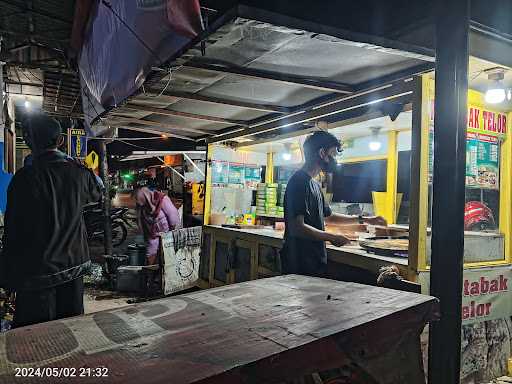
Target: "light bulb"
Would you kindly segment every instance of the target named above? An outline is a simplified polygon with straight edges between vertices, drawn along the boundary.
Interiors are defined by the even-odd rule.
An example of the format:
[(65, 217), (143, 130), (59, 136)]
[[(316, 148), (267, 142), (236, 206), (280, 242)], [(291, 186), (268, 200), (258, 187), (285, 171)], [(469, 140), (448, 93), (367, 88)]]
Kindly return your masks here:
[(288, 161), (290, 161), (292, 157), (291, 153), (287, 152), (283, 153), (282, 156), (283, 160)]
[(25, 99), (24, 106), (26, 109), (30, 109), (31, 105), (30, 101), (26, 100)]
[(382, 145), (380, 141), (371, 141), (368, 146), (371, 151), (378, 151), (381, 147)]
[(496, 104), (501, 103), (505, 100), (506, 96), (506, 91), (502, 88), (492, 88), (494, 89), (489, 89), (485, 94), (485, 101), (490, 104)]

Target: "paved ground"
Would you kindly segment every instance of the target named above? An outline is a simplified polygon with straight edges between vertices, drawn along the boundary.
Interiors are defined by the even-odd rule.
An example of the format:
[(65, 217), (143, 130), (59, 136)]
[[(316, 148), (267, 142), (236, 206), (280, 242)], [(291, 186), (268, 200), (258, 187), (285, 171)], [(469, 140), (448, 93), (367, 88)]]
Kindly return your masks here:
[(84, 309), (86, 314), (107, 310), (113, 309), (125, 306), (130, 305), (129, 301), (134, 299), (133, 297), (121, 295), (111, 291), (100, 290), (92, 288), (86, 288), (86, 291), (84, 295)]
[[(128, 301), (133, 301), (136, 297), (124, 295), (108, 289), (108, 287), (89, 286), (86, 286), (84, 297), (84, 306), (86, 314), (105, 310), (113, 309), (124, 306), (129, 305)], [(139, 231), (136, 225), (132, 225), (128, 230), (127, 240), (121, 246), (114, 249), (114, 254), (121, 255), (126, 254), (128, 245), (142, 241)], [(94, 263), (103, 264), (104, 246), (97, 243), (89, 244), (91, 259)], [(113, 206), (127, 206), (133, 208), (128, 193), (121, 196), (117, 196), (113, 201)], [(132, 210), (131, 214), (136, 213)]]

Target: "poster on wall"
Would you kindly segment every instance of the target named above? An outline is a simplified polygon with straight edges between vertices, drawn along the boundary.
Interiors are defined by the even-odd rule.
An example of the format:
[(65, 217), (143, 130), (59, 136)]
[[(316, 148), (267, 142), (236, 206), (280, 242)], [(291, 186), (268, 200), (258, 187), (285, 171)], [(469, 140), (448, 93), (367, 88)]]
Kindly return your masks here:
[(257, 184), (261, 182), (261, 167), (256, 165), (246, 165), (245, 168), (245, 175), (244, 173), (245, 181), (245, 185), (250, 188), (256, 188)]
[[(466, 160), (466, 186), (469, 188), (490, 189), (499, 190), (499, 172), (500, 142), (501, 138), (507, 133), (507, 119), (505, 114), (490, 111), (474, 106), (468, 106), (468, 114)], [(428, 167), (429, 183), (432, 183), (433, 173), (434, 143), (434, 103), (432, 99), (429, 105), (429, 148)]]
[(261, 181), (261, 167), (256, 165), (246, 165), (245, 168), (245, 180), (248, 181)]
[(228, 162), (215, 160), (211, 162), (212, 182), (214, 184), (227, 184), (229, 179), (229, 166)]
[(242, 184), (244, 183), (245, 175), (245, 165), (238, 163), (229, 163), (229, 174), (228, 183), (231, 184)]
[(479, 134), (471, 132), (467, 133), (466, 162), (466, 185), (468, 188), (499, 189), (499, 147), (500, 143), (498, 137), (484, 134)]

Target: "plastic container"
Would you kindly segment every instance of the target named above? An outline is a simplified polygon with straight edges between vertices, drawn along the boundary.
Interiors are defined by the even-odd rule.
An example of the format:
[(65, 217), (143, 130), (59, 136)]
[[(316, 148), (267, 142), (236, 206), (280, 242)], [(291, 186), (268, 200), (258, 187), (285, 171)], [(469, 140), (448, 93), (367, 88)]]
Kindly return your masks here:
[(225, 214), (221, 213), (211, 213), (210, 216), (210, 224), (213, 225), (221, 225), (226, 224), (227, 218)]
[(129, 260), (128, 261), (128, 265), (134, 266), (138, 266), (145, 265), (146, 253), (146, 247), (143, 245), (136, 244), (132, 244), (128, 246), (128, 248), (127, 252)]
[(116, 280), (116, 290), (122, 292), (142, 292), (145, 287), (145, 276), (142, 270), (142, 266), (122, 266), (117, 269)]

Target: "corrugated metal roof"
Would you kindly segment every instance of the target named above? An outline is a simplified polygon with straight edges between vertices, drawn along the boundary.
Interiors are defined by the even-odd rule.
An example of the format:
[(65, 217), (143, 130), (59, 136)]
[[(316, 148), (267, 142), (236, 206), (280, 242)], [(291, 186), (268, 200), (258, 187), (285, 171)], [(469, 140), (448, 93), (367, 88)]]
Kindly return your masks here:
[[(123, 127), (140, 129), (143, 125), (148, 129), (181, 134), (196, 139), (214, 136), (230, 130), (242, 129), (259, 124), (263, 121), (276, 118), (285, 120), (288, 114), (311, 109), (319, 102), (356, 93), (372, 86), (372, 81), (425, 65), (431, 58), (365, 43), (352, 42), (341, 38), (236, 16), (207, 37), (205, 52), (200, 44), (187, 51), (184, 55), (171, 63), (171, 71), (164, 69), (146, 83), (142, 93), (129, 99), (126, 107), (120, 106), (107, 114), (107, 120), (115, 121), (120, 115), (130, 119)], [(237, 123), (202, 120), (194, 116), (172, 116), (177, 112), (186, 112), (202, 116), (241, 121)], [(189, 130), (208, 131), (204, 135)]]
[(19, 94), (43, 96), (43, 109), (50, 114), (61, 116), (72, 117), (81, 116), (81, 102), (77, 75), (70, 69), (65, 56), (71, 36), (74, 16), (75, 0), (60, 1), (56, 0), (33, 0), (29, 1), (13, 0), (0, 0), (0, 36), (2, 36), (2, 59), (7, 62), (5, 73), (7, 82), (6, 89), (10, 94)]
[(56, 0), (34, 0), (30, 1), (14, 0), (0, 0), (0, 31), (7, 41), (9, 48), (17, 44), (30, 41), (34, 41), (52, 48), (65, 49), (71, 36), (71, 32), (73, 21), (75, 0), (62, 1)]

